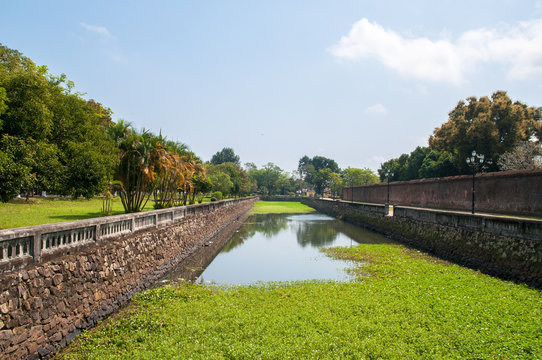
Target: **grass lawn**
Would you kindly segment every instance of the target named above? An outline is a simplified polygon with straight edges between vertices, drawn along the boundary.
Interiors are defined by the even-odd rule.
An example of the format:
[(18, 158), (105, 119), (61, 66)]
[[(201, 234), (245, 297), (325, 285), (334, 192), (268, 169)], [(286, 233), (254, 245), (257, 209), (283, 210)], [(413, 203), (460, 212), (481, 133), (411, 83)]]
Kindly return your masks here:
[[(7, 203), (0, 203), (0, 229), (12, 228), (78, 220), (101, 217), (102, 199), (98, 198), (94, 198), (90, 200), (82, 199), (73, 200), (68, 198), (64, 199), (44, 198), (37, 197), (35, 198), (30, 198), (27, 203), (24, 198), (11, 200)], [(112, 215), (124, 214), (124, 210), (120, 198), (117, 197), (112, 200)], [(152, 197), (142, 211), (154, 210)], [(211, 198), (205, 198), (202, 202), (209, 202)]]
[(342, 248), (327, 250), (328, 255), (355, 261), (352, 272), (358, 279), (352, 282), (302, 282), (233, 287), (208, 286), (195, 284), (168, 285), (136, 295), (130, 306), (96, 328), (83, 334), (57, 357), (64, 359), (348, 359), (536, 359), (542, 357), (542, 298), (540, 292), (528, 287), (499, 280), (456, 265), (450, 264), (398, 245), (362, 245), (348, 249)]
[(259, 201), (255, 203), (254, 207), (249, 214), (267, 214), (290, 213), (308, 213), (316, 211), (312, 208), (299, 202), (273, 201)]
[[(56, 200), (51, 198), (30, 198), (28, 203), (23, 199), (14, 199), (7, 203), (0, 203), (0, 229), (28, 226), (84, 219), (98, 217), (101, 215), (102, 199), (95, 198), (90, 200), (81, 199), (77, 200), (65, 199)], [(112, 202), (112, 215), (122, 214), (124, 211), (120, 198), (114, 198)], [(147, 205), (146, 210), (152, 210), (152, 200)]]

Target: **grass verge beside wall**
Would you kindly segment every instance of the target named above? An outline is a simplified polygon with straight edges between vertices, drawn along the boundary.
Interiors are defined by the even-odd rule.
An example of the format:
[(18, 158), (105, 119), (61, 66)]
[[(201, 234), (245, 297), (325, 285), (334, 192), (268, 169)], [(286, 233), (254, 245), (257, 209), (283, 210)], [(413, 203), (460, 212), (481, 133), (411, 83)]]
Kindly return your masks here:
[[(18, 227), (40, 225), (44, 224), (78, 220), (101, 217), (102, 199), (98, 198), (94, 198), (89, 200), (83, 199), (74, 200), (70, 199), (38, 198), (30, 198), (28, 203), (23, 198), (11, 200), (9, 203), (0, 203), (0, 229), (5, 229)], [(117, 215), (125, 213), (119, 197), (112, 200), (112, 215)], [(152, 202), (150, 200), (144, 210), (153, 210)]]

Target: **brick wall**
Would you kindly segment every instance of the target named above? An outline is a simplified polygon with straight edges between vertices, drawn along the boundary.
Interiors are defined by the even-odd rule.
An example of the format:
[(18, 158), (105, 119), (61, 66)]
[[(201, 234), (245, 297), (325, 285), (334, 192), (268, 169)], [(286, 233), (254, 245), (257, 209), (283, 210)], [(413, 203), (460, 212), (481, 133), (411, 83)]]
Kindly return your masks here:
[(189, 206), (182, 219), (163, 227), (155, 227), (74, 248), (60, 252), (39, 263), (32, 263), (22, 268), (0, 274), (0, 351), (2, 359), (47, 358), (69, 342), (84, 329), (90, 328), (127, 302), (136, 293), (149, 287), (201, 245), (243, 216), (252, 206), (255, 199), (248, 199), (221, 206), (214, 204), (204, 204), (195, 207), (198, 211), (191, 211)]
[[(478, 174), (475, 179), (476, 201), (476, 211), (483, 212), (542, 216), (542, 170), (537, 170), (501, 172)], [(443, 209), (450, 209), (470, 211), (472, 206), (472, 175), (441, 178), (425, 179), (401, 182), (393, 182), (389, 184), (390, 203), (395, 205), (416, 206)], [(388, 194), (388, 183), (376, 184), (378, 185), (358, 186), (353, 188), (353, 200), (362, 202), (379, 203), (386, 203)], [(352, 188), (343, 188), (343, 200), (352, 200)]]

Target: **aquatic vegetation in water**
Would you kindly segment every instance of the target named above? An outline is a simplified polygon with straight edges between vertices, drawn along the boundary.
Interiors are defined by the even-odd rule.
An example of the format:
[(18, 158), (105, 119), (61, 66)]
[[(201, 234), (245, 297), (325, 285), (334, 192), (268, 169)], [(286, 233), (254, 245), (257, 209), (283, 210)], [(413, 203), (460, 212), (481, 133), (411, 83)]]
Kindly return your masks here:
[(228, 359), (253, 358), (276, 359), (379, 359), (441, 359), (445, 358), (494, 359), (534, 359), (542, 357), (542, 298), (540, 292), (526, 286), (506, 282), (396, 245), (386, 244), (363, 244), (349, 249), (343, 248), (326, 250), (327, 254), (362, 262), (353, 269), (359, 281), (349, 282), (309, 281), (233, 287), (207, 286), (186, 283), (162, 287), (136, 295), (131, 306), (97, 328), (85, 333), (59, 357), (88, 359), (121, 358), (146, 359), (155, 358)]

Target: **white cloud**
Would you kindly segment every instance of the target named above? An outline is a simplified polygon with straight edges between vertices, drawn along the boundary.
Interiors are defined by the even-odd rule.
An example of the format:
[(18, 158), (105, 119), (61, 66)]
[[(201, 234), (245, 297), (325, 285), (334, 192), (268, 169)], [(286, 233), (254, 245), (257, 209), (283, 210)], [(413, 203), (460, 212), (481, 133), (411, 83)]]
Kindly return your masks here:
[(389, 111), (385, 108), (385, 106), (379, 103), (374, 105), (373, 105), (366, 108), (365, 111), (365, 112), (369, 113), (380, 114), (385, 114)]
[(86, 30), (105, 37), (110, 38), (114, 38), (114, 36), (110, 33), (106, 27), (100, 26), (90, 25), (83, 22), (79, 24)]
[(542, 74), (542, 19), (521, 22), (513, 26), (502, 26), (503, 30), (487, 29), (478, 29), (465, 32), (453, 41), (450, 34), (441, 34), (441, 38), (435, 41), (424, 37), (406, 38), (364, 18), (353, 25), (348, 35), (341, 38), (339, 42), (327, 50), (340, 59), (375, 59), (404, 76), (428, 81), (443, 82), (458, 84), (465, 82), (468, 74), (472, 72), (476, 66), (485, 63), (499, 63), (509, 66), (508, 77), (515, 79), (524, 79), (530, 76)]

